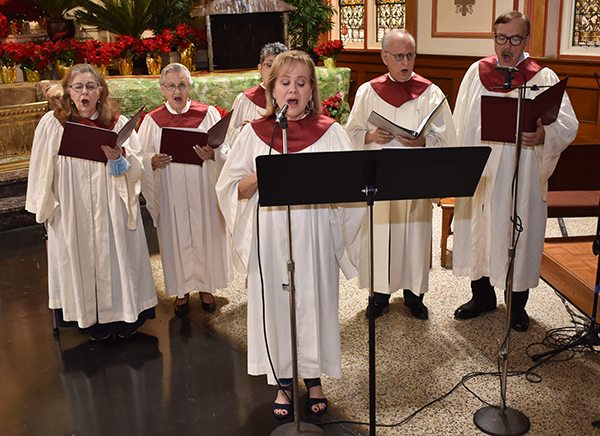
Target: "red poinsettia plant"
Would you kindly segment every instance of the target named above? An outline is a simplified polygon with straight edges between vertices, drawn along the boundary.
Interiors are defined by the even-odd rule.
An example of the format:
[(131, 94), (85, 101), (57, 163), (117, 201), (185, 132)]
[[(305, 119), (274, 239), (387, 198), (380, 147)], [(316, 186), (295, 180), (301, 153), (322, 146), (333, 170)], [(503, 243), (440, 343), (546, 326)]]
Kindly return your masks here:
[(76, 56), (78, 61), (84, 61), (90, 64), (97, 65), (108, 65), (115, 55), (116, 50), (112, 42), (100, 42), (93, 39), (88, 40), (80, 41), (77, 47), (77, 52)]
[(187, 48), (192, 44), (198, 45), (206, 40), (206, 35), (203, 29), (195, 29), (191, 28), (186, 24), (179, 24), (177, 28), (172, 31), (173, 37), (173, 48), (183, 50)]
[(36, 44), (31, 42), (27, 42), (22, 44), (17, 44), (19, 47), (18, 52), (18, 56), (14, 59), (20, 64), (22, 68), (42, 72), (50, 63), (52, 59), (51, 47), (51, 43), (49, 42), (41, 44)]
[(217, 109), (222, 119), (224, 117), (228, 114), (228, 111), (225, 109), (219, 106), (215, 106), (217, 105), (213, 106)]
[(9, 33), (8, 26), (8, 21), (6, 17), (1, 12), (0, 15), (0, 40), (1, 40), (7, 37)]
[[(64, 64), (69, 65), (73, 64), (79, 60), (77, 56), (78, 52), (79, 52), (78, 47), (79, 43), (76, 39), (72, 38), (68, 38), (62, 39), (55, 37), (53, 43), (51, 43), (50, 48), (53, 57), (53, 61), (58, 61)], [(61, 32), (55, 36), (61, 35), (65, 36), (66, 32)]]
[(341, 119), (343, 112), (343, 101), (340, 92), (337, 92), (334, 96), (330, 96), (330, 97), (322, 101), (322, 113), (327, 116), (334, 119), (339, 122)]
[(34, 3), (30, 0), (0, 0), (0, 13), (6, 16), (9, 21), (13, 19), (31, 21), (38, 21), (43, 15), (43, 11)]
[(337, 58), (344, 48), (342, 40), (333, 40), (326, 43), (319, 44), (314, 50), (322, 59), (329, 58), (337, 59)]
[(141, 39), (142, 49), (143, 50), (142, 54), (151, 55), (158, 55), (162, 52), (163, 53), (169, 53), (171, 49), (172, 42), (174, 38), (170, 30), (169, 29), (165, 29), (162, 34), (148, 38)]
[(141, 39), (127, 35), (119, 35), (116, 42), (112, 44), (115, 48), (115, 56), (122, 58), (134, 59), (132, 57), (138, 56), (144, 53), (144, 48)]
[(21, 60), (20, 53), (21, 44), (16, 43), (12, 42), (7, 42), (0, 45), (0, 60), (3, 66), (8, 66), (12, 67)]

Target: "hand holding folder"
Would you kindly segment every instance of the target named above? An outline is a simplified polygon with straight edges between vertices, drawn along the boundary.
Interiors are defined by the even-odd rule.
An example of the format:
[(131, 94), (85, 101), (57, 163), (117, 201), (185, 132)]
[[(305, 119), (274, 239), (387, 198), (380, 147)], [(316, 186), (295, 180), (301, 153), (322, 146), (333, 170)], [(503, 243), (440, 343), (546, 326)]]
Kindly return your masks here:
[[(481, 96), (481, 141), (516, 143), (518, 98), (509, 97)], [(558, 115), (567, 83), (569, 77), (565, 78), (536, 96), (534, 99), (523, 99), (523, 132), (534, 132), (537, 128), (537, 119), (541, 119), (543, 125), (548, 125), (554, 122)]]
[(229, 123), (233, 110), (209, 129), (207, 133), (203, 132), (198, 129), (188, 128), (166, 127), (162, 128), (160, 152), (172, 157), (172, 162), (198, 165), (202, 166), (203, 161), (197, 154), (194, 149), (196, 145), (201, 147), (207, 145), (213, 148), (217, 148), (223, 143), (228, 129)]
[(66, 122), (58, 154), (64, 156), (106, 163), (108, 160), (101, 146), (106, 145), (113, 147), (120, 146), (129, 138), (144, 108), (143, 106), (120, 130), (118, 133), (112, 130), (102, 128), (68, 121)]

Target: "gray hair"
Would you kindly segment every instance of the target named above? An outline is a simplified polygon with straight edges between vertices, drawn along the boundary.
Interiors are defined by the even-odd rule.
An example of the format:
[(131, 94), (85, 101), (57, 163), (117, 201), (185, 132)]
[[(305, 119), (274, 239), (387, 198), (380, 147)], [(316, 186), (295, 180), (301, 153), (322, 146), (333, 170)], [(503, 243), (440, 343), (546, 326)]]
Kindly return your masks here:
[(388, 45), (390, 41), (394, 36), (399, 35), (405, 35), (409, 38), (416, 51), (416, 43), (415, 39), (406, 29), (402, 28), (403, 29), (394, 29), (390, 30), (386, 33), (382, 39), (382, 50), (386, 51)]
[(190, 87), (193, 84), (190, 72), (183, 64), (177, 63), (170, 63), (161, 71), (161, 75), (159, 79), (159, 85), (165, 85), (165, 78), (166, 74), (173, 72), (175, 73), (184, 72), (186, 77), (187, 83)]
[(288, 48), (283, 44), (279, 42), (275, 42), (273, 43), (269, 43), (265, 45), (261, 48), (260, 55), (260, 63), (262, 64), (268, 56), (273, 55), (278, 55), (288, 50)]

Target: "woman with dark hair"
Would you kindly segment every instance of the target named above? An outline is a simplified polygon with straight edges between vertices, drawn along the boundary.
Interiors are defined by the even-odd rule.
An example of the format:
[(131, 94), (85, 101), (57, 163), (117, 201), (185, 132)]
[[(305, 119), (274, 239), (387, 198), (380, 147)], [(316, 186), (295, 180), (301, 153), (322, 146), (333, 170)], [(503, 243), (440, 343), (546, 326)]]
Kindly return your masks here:
[(191, 100), (189, 96), (193, 82), (187, 67), (178, 63), (171, 63), (164, 68), (158, 83), (166, 99), (166, 103), (148, 114), (140, 127), (139, 134), (142, 143), (145, 172), (142, 188), (148, 209), (156, 226), (162, 261), (167, 295), (176, 297), (173, 310), (178, 317), (184, 316), (189, 306), (189, 294), (193, 291), (199, 291), (203, 310), (209, 313), (215, 312), (216, 303), (212, 294), (215, 290), (226, 287), (231, 277), (230, 259), (225, 221), (219, 209), (214, 186), (226, 157), (227, 146), (223, 145), (214, 149), (207, 145), (194, 147), (195, 152), (202, 161), (202, 165), (171, 163), (171, 157), (161, 152), (161, 129), (165, 127), (196, 128), (205, 132), (221, 119), (218, 110), (213, 106)]
[(92, 65), (78, 64), (69, 69), (62, 80), (63, 94), (59, 107), (43, 116), (35, 131), (30, 162), (26, 204), (26, 209), (35, 214), (37, 222), (46, 224), (48, 233), (48, 260), (49, 306), (59, 313), (59, 326), (77, 326), (81, 333), (91, 335), (92, 340), (106, 340), (114, 334), (122, 338), (130, 336), (148, 319), (153, 318), (157, 298), (139, 206), (140, 183), (143, 173), (141, 161), (137, 155), (142, 147), (134, 131), (121, 148), (103, 145), (102, 149), (108, 159), (108, 166), (100, 162), (69, 157), (58, 154), (66, 121), (119, 131), (128, 120), (116, 112), (116, 103), (111, 99), (105, 80)]
[[(305, 52), (291, 51), (278, 55), (274, 62), (266, 85), (267, 109), (264, 117), (245, 126), (233, 145), (217, 185), (219, 202), (233, 236), (233, 258), (238, 272), (248, 275), (248, 372), (252, 375), (266, 374), (269, 384), (275, 384), (278, 378), (281, 387), (273, 406), (274, 415), (281, 418), (291, 414), (292, 360), (289, 312), (289, 294), (281, 288), (288, 281), (287, 270), (288, 248), (286, 207), (261, 207), (258, 211), (258, 230), (256, 212), (259, 196), (255, 160), (256, 156), (269, 154), (276, 112), (287, 103), (287, 136), (289, 153), (351, 151), (351, 144), (343, 128), (332, 119), (321, 115), (321, 105), (314, 64)], [(308, 407), (313, 414), (323, 414), (328, 406), (322, 389), (320, 378), (324, 372), (331, 377), (341, 378), (341, 351), (338, 319), (339, 271), (341, 266), (347, 278), (357, 273), (345, 254), (345, 249), (356, 237), (365, 208), (342, 208), (334, 204), (320, 205), (292, 206), (291, 212), (293, 258), (295, 263), (296, 298), (299, 373), (308, 389)], [(278, 127), (272, 153), (282, 153), (282, 132)], [(264, 280), (264, 315), (266, 342), (263, 333), (263, 293), (262, 280)], [(271, 369), (270, 359), (273, 363), (275, 375)]]

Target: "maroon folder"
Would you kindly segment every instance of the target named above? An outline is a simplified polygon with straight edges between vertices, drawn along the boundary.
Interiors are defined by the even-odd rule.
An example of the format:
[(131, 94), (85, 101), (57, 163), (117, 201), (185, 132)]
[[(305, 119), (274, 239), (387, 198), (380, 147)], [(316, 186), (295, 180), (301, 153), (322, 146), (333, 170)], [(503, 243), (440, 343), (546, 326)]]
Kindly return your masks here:
[[(518, 99), (510, 97), (481, 96), (481, 140), (486, 141), (512, 143), (516, 143), (517, 117)], [(540, 117), (543, 125), (548, 125), (556, 120), (562, 102), (562, 98), (566, 88), (568, 77), (565, 78), (532, 99), (524, 99), (523, 104), (524, 115), (523, 122), (523, 132), (533, 132), (537, 129), (536, 121)]]
[(162, 127), (160, 152), (168, 155), (172, 157), (172, 162), (198, 165), (202, 166), (202, 161), (196, 153), (193, 147), (197, 145), (200, 146), (208, 145), (213, 148), (219, 147), (223, 142), (227, 133), (229, 123), (233, 110), (211, 127), (207, 133), (203, 132), (198, 129), (190, 128)]
[(67, 121), (64, 130), (58, 154), (64, 156), (89, 160), (106, 163), (107, 159), (105, 154), (100, 147), (103, 145), (108, 145), (114, 147), (117, 145), (121, 146), (130, 136), (144, 108), (143, 106), (121, 129), (118, 133), (112, 130)]

